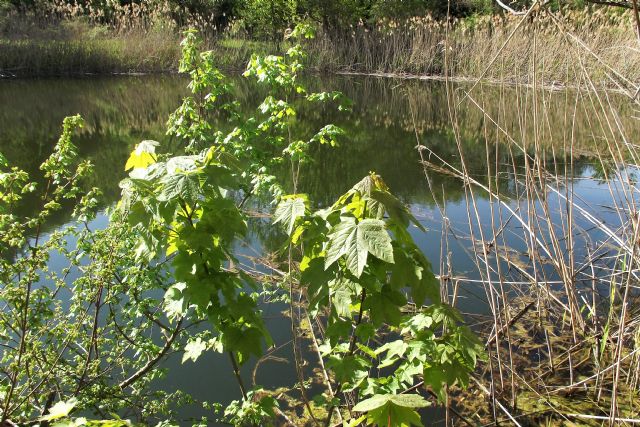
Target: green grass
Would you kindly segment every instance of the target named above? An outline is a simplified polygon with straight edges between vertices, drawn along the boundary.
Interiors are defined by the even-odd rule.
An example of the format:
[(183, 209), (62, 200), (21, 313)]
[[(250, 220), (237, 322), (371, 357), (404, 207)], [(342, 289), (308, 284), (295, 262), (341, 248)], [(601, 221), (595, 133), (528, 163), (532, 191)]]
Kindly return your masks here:
[(156, 40), (139, 39), (135, 41), (125, 37), (91, 40), (0, 40), (0, 74), (7, 76), (37, 76), (144, 72), (148, 73), (169, 71), (175, 69), (180, 53), (177, 39), (160, 43)]

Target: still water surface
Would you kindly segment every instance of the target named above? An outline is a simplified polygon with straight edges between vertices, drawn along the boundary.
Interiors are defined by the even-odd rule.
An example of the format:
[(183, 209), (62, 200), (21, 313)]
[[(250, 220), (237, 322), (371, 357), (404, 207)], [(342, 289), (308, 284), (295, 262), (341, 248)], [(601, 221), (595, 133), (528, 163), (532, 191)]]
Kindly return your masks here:
[[(401, 198), (428, 229), (427, 233), (413, 232), (414, 236), (438, 273), (441, 258), (449, 258), (455, 276), (476, 277), (467, 239), (450, 237), (446, 249), (442, 244), (443, 212), (452, 228), (464, 236), (468, 226), (468, 213), (465, 189), (460, 180), (448, 174), (429, 173), (429, 186), (416, 147), (419, 142), (453, 165), (460, 165), (460, 160), (447, 105), (445, 86), (437, 82), (413, 82), (361, 77), (313, 78), (307, 83), (315, 90), (341, 90), (354, 101), (354, 110), (341, 116), (323, 108), (300, 111), (300, 126), (314, 129), (333, 121), (348, 132), (339, 148), (320, 147), (314, 151), (314, 162), (303, 169), (299, 191), (307, 193), (318, 207), (329, 204), (372, 170), (380, 174), (394, 193)], [(104, 207), (112, 205), (119, 197), (118, 183), (125, 175), (123, 166), (134, 145), (145, 138), (159, 140), (166, 151), (175, 151), (180, 148), (164, 134), (166, 119), (187, 92), (185, 79), (178, 76), (146, 76), (138, 77), (0, 81), (0, 151), (14, 164), (37, 176), (40, 163), (47, 157), (59, 134), (62, 119), (68, 115), (80, 113), (87, 123), (75, 139), (82, 156), (93, 161), (96, 170), (91, 185), (100, 187), (104, 193)], [(570, 93), (546, 93), (535, 96), (521, 90), (487, 87), (476, 90), (484, 108), (510, 134), (525, 137), (535, 132), (550, 153), (567, 142), (566, 122), (573, 120), (575, 148), (570, 180), (585, 204), (606, 206), (611, 198), (603, 185), (591, 178), (602, 173), (591, 154), (597, 147), (598, 139), (587, 109), (574, 108), (576, 113), (567, 118), (567, 107), (576, 97)], [(500, 132), (487, 132), (485, 115), (468, 101), (457, 112), (460, 139), (469, 172), (481, 182), (485, 182), (488, 168), (506, 176), (495, 183), (502, 194), (514, 196), (517, 191), (512, 164), (522, 165), (523, 157), (502, 148)], [(225, 402), (240, 397), (226, 359), (207, 354), (195, 363), (180, 364), (180, 354), (174, 354), (166, 364), (170, 372), (156, 387), (168, 390), (181, 389), (198, 399)], [(291, 363), (265, 363), (257, 372), (257, 382), (268, 388), (290, 385), (296, 380)], [(465, 313), (485, 314), (489, 312), (482, 287), (468, 284), (459, 289), (458, 307)], [(252, 251), (257, 253), (278, 249), (283, 237), (256, 222), (248, 239)], [(289, 320), (280, 313), (283, 307), (269, 304), (264, 310), (276, 345), (289, 341)], [(257, 106), (261, 92), (239, 77), (235, 82), (237, 95), (242, 104)], [(633, 136), (640, 134), (637, 121), (627, 120), (631, 113), (620, 100), (621, 122)], [(536, 127), (516, 112), (536, 110), (546, 124)], [(488, 223), (491, 217), (489, 200), (478, 192), (477, 207)], [(47, 225), (50, 232), (69, 222), (69, 212), (62, 212)], [(196, 405), (182, 410), (182, 418), (198, 417), (207, 413)], [(290, 347), (284, 346), (278, 355), (291, 361)], [(523, 244), (514, 237), (508, 244), (517, 250)], [(94, 226), (105, 226), (106, 218), (103, 214), (95, 221)], [(247, 366), (243, 374), (250, 377), (252, 367)], [(28, 212), (31, 204), (27, 203), (20, 208)]]

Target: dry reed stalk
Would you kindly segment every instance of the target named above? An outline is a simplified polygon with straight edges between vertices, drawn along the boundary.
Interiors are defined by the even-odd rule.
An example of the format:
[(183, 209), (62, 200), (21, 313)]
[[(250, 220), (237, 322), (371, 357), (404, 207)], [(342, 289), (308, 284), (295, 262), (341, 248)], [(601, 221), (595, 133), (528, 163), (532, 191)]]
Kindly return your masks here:
[[(484, 288), (490, 312), (487, 337), (488, 363), (477, 384), (493, 403), (482, 411), (497, 422), (504, 413), (512, 424), (521, 418), (532, 420), (556, 420), (581, 419), (584, 423), (599, 420), (635, 424), (634, 399), (638, 384), (640, 361), (637, 344), (640, 315), (631, 305), (638, 293), (640, 221), (636, 204), (639, 196), (631, 171), (639, 167), (636, 143), (627, 119), (620, 115), (620, 100), (614, 102), (610, 93), (601, 91), (590, 67), (604, 65), (604, 78), (625, 90), (631, 103), (633, 83), (549, 13), (537, 15), (530, 28), (518, 30), (530, 34), (533, 46), (526, 50), (530, 86), (515, 87), (517, 101), (508, 106), (500, 102), (497, 114), (490, 112), (480, 80), (491, 71), (503, 76), (510, 70), (505, 44), (491, 59), (469, 90), (456, 90), (446, 74), (447, 105), (457, 151), (456, 166), (421, 143), (415, 116), (415, 97), (408, 95), (420, 159), (432, 194), (429, 170), (458, 177), (464, 186), (467, 232), (479, 282)], [(536, 24), (545, 19), (558, 29), (572, 63), (564, 68), (565, 79), (574, 81), (578, 89), (564, 94), (564, 128), (557, 139), (547, 107), (553, 94), (540, 89), (545, 83), (544, 27)], [(603, 192), (610, 195), (611, 210), (619, 223), (611, 226), (596, 207), (582, 197), (575, 162), (586, 137), (579, 127), (586, 125), (591, 134), (593, 157), (603, 170)], [(474, 178), (467, 166), (466, 151), (461, 136), (462, 104), (473, 106), (485, 119), (480, 130), (484, 140), (486, 181)], [(515, 199), (500, 192), (501, 151), (509, 154)], [(527, 356), (513, 350), (532, 338), (540, 331), (539, 362), (530, 368)], [(525, 246), (529, 262), (523, 266), (511, 260), (508, 235), (517, 237)], [(479, 210), (479, 191), (488, 201), (488, 212)], [(512, 311), (523, 298), (528, 302), (522, 311)], [(517, 40), (518, 33), (508, 33), (508, 41)], [(578, 125), (578, 111), (587, 120)], [(595, 413), (579, 413), (590, 406)], [(448, 260), (441, 259), (441, 266), (450, 265)], [(500, 402), (510, 401), (509, 409)], [(445, 70), (449, 59), (445, 53)], [(603, 295), (602, 286), (609, 286)]]
[[(590, 72), (598, 84), (609, 84), (606, 74), (611, 72), (629, 90), (630, 82), (634, 93), (638, 88), (632, 83), (640, 81), (640, 51), (632, 31), (633, 17), (631, 11), (614, 16), (606, 13), (606, 8), (583, 11), (562, 10), (558, 13), (542, 12), (535, 7), (528, 10), (525, 17), (482, 17), (471, 19), (451, 19), (449, 38), (447, 35), (447, 24), (428, 17), (417, 17), (405, 22), (383, 21), (372, 27), (356, 26), (344, 32), (322, 33), (310, 44), (312, 65), (324, 70), (405, 75), (444, 75), (444, 55), (448, 55), (449, 76), (462, 77), (483, 77), (489, 80), (500, 80), (523, 83), (529, 83), (531, 63), (531, 35), (537, 32), (544, 41), (537, 49), (539, 59), (536, 64), (539, 74), (538, 84), (552, 86), (572, 84), (565, 71), (572, 67), (572, 54), (567, 48), (565, 37), (569, 37), (582, 48), (592, 52)], [(498, 70), (488, 58), (499, 59), (504, 65)], [(557, 30), (556, 25), (561, 23), (565, 28), (562, 33)]]

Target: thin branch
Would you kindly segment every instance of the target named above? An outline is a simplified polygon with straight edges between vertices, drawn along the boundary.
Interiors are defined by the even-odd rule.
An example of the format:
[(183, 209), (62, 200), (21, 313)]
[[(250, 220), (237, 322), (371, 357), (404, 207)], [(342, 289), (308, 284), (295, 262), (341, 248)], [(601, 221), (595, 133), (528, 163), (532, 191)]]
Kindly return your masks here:
[(240, 373), (239, 367), (237, 361), (233, 352), (229, 351), (228, 353), (230, 360), (232, 364), (233, 370), (235, 376), (243, 397), (243, 401), (247, 401), (248, 397), (247, 391)]
[(587, 2), (595, 4), (610, 6), (615, 7), (619, 7), (629, 9), (633, 8), (632, 7), (628, 2), (608, 1), (609, 0), (586, 0)]
[(170, 337), (168, 338), (160, 352), (153, 358), (150, 360), (141, 368), (128, 378), (123, 381), (119, 384), (119, 389), (124, 389), (131, 385), (143, 376), (155, 366), (166, 354), (172, 346), (173, 343), (181, 331), (181, 326), (183, 322), (184, 318), (181, 318), (177, 323), (176, 327)]
[[(367, 289), (363, 288), (361, 293), (359, 313), (358, 318), (354, 326), (350, 340), (347, 356), (353, 355), (356, 345), (357, 339), (356, 332), (357, 328), (363, 320), (364, 311), (363, 309), (366, 296), (366, 290)], [(336, 405), (331, 405), (328, 411), (325, 427), (329, 427), (331, 425), (331, 421), (334, 409), (336, 408)], [(337, 396), (342, 390), (343, 383), (339, 383), (334, 391)]]
[(504, 3), (500, 0), (496, 0), (496, 2), (501, 8), (514, 15), (519, 16), (527, 14), (527, 11), (517, 11), (512, 8)]

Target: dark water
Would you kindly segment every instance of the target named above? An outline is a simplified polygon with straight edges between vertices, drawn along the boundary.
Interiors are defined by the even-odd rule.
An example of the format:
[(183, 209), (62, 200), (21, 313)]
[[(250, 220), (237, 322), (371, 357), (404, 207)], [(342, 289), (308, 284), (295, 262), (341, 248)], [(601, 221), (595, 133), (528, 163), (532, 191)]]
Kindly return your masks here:
[[(337, 77), (325, 78), (313, 77), (307, 82), (315, 90), (343, 90), (354, 102), (353, 112), (337, 116), (328, 109), (302, 109), (299, 126), (312, 129), (331, 121), (342, 126), (348, 135), (338, 149), (318, 148), (314, 153), (314, 162), (302, 168), (299, 191), (308, 193), (311, 200), (320, 207), (329, 204), (372, 170), (380, 174), (394, 193), (411, 206), (414, 213), (428, 229), (427, 233), (413, 232), (415, 238), (439, 274), (441, 259), (449, 258), (455, 276), (477, 278), (468, 238), (468, 195), (459, 179), (448, 174), (431, 172), (429, 186), (415, 145), (419, 142), (456, 167), (461, 165), (443, 83), (414, 82), (372, 78)], [(180, 148), (164, 134), (166, 120), (186, 92), (186, 79), (175, 76), (149, 76), (145, 77), (0, 81), (0, 150), (12, 163), (37, 176), (40, 163), (47, 157), (59, 134), (62, 118), (80, 112), (87, 124), (74, 139), (83, 157), (91, 159), (96, 166), (92, 184), (104, 191), (104, 207), (112, 205), (119, 197), (118, 181), (125, 176), (124, 164), (135, 143), (145, 139), (157, 139), (168, 152)], [(567, 121), (573, 123), (570, 137), (574, 144), (572, 170), (565, 174), (562, 161), (557, 163), (585, 205), (609, 205), (611, 196), (603, 185), (591, 177), (602, 175), (602, 169), (593, 158), (601, 142), (588, 106), (574, 108), (575, 93), (547, 93), (535, 95), (520, 90), (488, 87), (475, 90), (482, 107), (510, 134), (524, 138), (536, 132), (550, 160), (561, 157), (568, 140)], [(467, 100), (456, 110), (461, 146), (469, 173), (479, 181), (485, 183), (488, 170), (502, 178), (492, 182), (506, 198), (518, 192), (514, 174), (524, 163), (524, 155), (504, 149), (502, 132), (488, 125), (486, 116)], [(170, 372), (156, 387), (168, 390), (182, 389), (198, 399), (225, 402), (240, 397), (226, 358), (206, 354), (196, 363), (180, 364), (181, 354), (175, 354), (165, 365)], [(257, 383), (269, 388), (290, 385), (296, 380), (292, 363), (268, 362), (257, 371)], [(459, 288), (457, 305), (464, 313), (489, 314), (483, 287), (469, 283)], [(251, 251), (258, 253), (279, 248), (282, 243), (280, 235), (256, 223), (247, 241)], [(276, 346), (289, 341), (289, 322), (277, 304), (264, 307)], [(238, 77), (236, 84), (239, 101), (254, 106), (259, 103), (260, 91)], [(476, 206), (481, 217), (480, 228), (490, 231), (491, 204), (485, 193), (476, 192)], [(631, 111), (623, 102), (614, 100), (619, 108), (622, 125), (632, 135), (639, 135), (638, 122), (630, 119)], [(49, 232), (63, 226), (69, 221), (69, 212), (62, 212), (47, 224)], [(457, 235), (446, 237), (447, 247), (443, 246), (443, 214)], [(199, 417), (207, 412), (194, 406), (181, 411), (183, 417)], [(504, 242), (517, 250), (524, 245), (515, 234)], [(275, 355), (292, 360), (290, 346), (285, 346)], [(536, 126), (526, 113), (536, 111), (544, 125)], [(615, 215), (603, 211), (602, 216), (613, 223), (617, 221)], [(93, 223), (101, 227), (107, 222), (103, 214)], [(27, 214), (32, 205), (28, 202), (20, 207)], [(252, 367), (248, 365), (243, 373), (249, 379)], [(568, 106), (573, 106), (572, 114), (567, 114)], [(433, 412), (431, 421), (440, 416)]]

